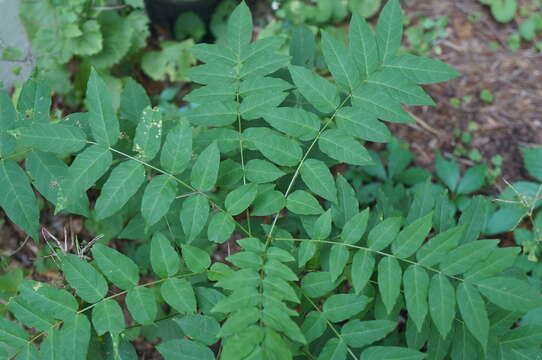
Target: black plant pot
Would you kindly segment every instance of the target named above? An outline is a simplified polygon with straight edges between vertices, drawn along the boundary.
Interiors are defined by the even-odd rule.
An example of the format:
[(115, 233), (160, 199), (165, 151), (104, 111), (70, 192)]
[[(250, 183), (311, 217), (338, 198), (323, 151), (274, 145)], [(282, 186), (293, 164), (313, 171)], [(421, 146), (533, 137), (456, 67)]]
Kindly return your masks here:
[(182, 13), (191, 11), (199, 15), (205, 23), (209, 22), (214, 11), (220, 0), (146, 0), (146, 8), (152, 22), (167, 27), (168, 29), (172, 29), (175, 23), (176, 18)]

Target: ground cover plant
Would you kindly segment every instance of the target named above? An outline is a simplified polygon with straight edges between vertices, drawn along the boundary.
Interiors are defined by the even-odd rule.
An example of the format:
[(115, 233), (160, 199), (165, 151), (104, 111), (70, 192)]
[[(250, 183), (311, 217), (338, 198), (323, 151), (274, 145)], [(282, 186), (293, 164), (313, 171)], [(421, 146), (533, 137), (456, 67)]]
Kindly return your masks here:
[[(499, 247), (499, 241), (485, 237), (487, 220), (495, 211), (485, 197), (466, 197), (481, 188), (486, 176), (479, 166), (461, 174), (455, 162), (439, 158), (436, 171), (443, 184), (433, 184), (429, 172), (409, 165), (413, 155), (393, 140), (386, 124), (414, 122), (402, 107), (435, 104), (420, 86), (456, 78), (457, 72), (436, 60), (398, 53), (402, 36), (402, 12), (397, 0), (387, 2), (374, 29), (358, 14), (352, 14), (347, 44), (324, 31), (320, 36), (327, 72), (320, 74), (312, 70), (314, 51), (292, 46), (289, 55), (279, 52), (282, 40), (274, 36), (252, 42), (252, 17), (244, 2), (232, 12), (225, 37), (215, 44), (199, 44), (190, 50), (203, 63), (187, 73), (197, 85), (184, 99), (193, 104), (185, 119), (167, 120), (158, 108), (153, 108), (142, 86), (130, 80), (121, 92), (119, 113), (113, 109), (111, 91), (97, 72), (91, 69), (86, 92), (87, 112), (74, 113), (54, 122), (49, 119), (50, 101), (39, 78), (25, 84), (14, 109), (6, 92), (0, 96), (0, 189), (0, 204), (7, 216), (36, 241), (39, 237), (39, 205), (34, 189), (59, 213), (84, 215), (107, 235), (102, 238), (68, 247), (70, 239), (51, 240), (52, 260), (63, 272), (65, 283), (58, 287), (31, 280), (21, 280), (17, 294), (7, 303), (8, 317), (0, 319), (0, 350), (5, 358), (137, 359), (131, 340), (143, 337), (166, 359), (465, 359), (480, 358), (497, 359), (536, 358), (541, 352), (542, 325), (531, 311), (542, 306), (538, 285), (516, 265), (521, 247)], [(106, 243), (112, 236), (141, 242), (136, 256), (129, 257)], [(225, 262), (212, 261), (210, 254), (222, 243), (232, 244)], [(525, 150), (527, 167), (537, 179), (539, 152)], [(384, 154), (366, 150), (366, 142), (390, 142)], [(95, 203), (88, 195), (89, 189), (97, 194)]]

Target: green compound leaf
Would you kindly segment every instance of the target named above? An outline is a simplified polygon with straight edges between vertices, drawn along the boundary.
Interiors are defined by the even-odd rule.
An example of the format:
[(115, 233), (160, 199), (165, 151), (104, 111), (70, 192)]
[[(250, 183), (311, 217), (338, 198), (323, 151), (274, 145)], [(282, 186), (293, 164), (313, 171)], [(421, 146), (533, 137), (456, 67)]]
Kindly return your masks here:
[(258, 185), (253, 183), (240, 186), (231, 192), (226, 196), (225, 203), (226, 210), (232, 215), (238, 215), (249, 207), (252, 203), (256, 197), (258, 190)]
[(428, 297), (429, 305), (429, 311), (432, 319), (438, 331), (443, 338), (446, 338), (451, 331), (455, 314), (456, 303), (455, 298), (455, 289), (446, 276), (442, 274), (434, 274), (430, 282)]
[(360, 296), (353, 294), (336, 294), (331, 296), (324, 302), (323, 311), (324, 316), (331, 322), (339, 322), (350, 318), (363, 311), (368, 304), (370, 299), (365, 296)]
[(337, 202), (337, 190), (336, 190), (334, 178), (326, 164), (319, 160), (313, 159), (309, 159), (304, 161), (300, 169), (301, 178), (310, 190), (320, 196), (332, 202)]
[(164, 300), (177, 311), (183, 314), (190, 313), (195, 313), (197, 304), (195, 295), (191, 284), (187, 280), (171, 278), (167, 280), (161, 285), (160, 290), (161, 295)]
[(128, 257), (113, 249), (98, 243), (92, 247), (92, 254), (99, 268), (106, 277), (114, 284), (124, 291), (137, 285), (139, 278), (139, 267)]
[(146, 187), (143, 195), (141, 207), (141, 212), (146, 223), (146, 226), (149, 227), (155, 224), (167, 214), (171, 205), (175, 199), (177, 189), (175, 179), (169, 175), (160, 175), (153, 178)]
[(385, 320), (376, 320), (362, 321), (355, 319), (347, 322), (341, 329), (341, 335), (348, 345), (354, 348), (361, 348), (371, 344), (383, 338), (397, 328), (397, 324), (395, 321)]
[(68, 254), (66, 256), (62, 257), (61, 266), (63, 274), (70, 285), (75, 289), (78, 296), (90, 303), (95, 303), (103, 299), (107, 292), (108, 286), (105, 278), (91, 265), (76, 255)]
[(112, 171), (110, 176), (103, 186), (100, 195), (97, 200), (95, 207), (97, 220), (101, 220), (113, 215), (118, 211), (131, 199), (141, 186), (145, 179), (145, 169), (143, 165), (133, 160), (128, 160), (115, 167)]
[(31, 237), (36, 240), (38, 239), (39, 218), (39, 212), (37, 200), (31, 188), (28, 177), (15, 161), (11, 160), (0, 160), (0, 187), (2, 190), (0, 193), (0, 205), (3, 209), (9, 218), (25, 231)]
[(302, 190), (297, 190), (289, 195), (286, 201), (286, 207), (291, 211), (296, 214), (301, 215), (318, 215), (324, 212), (323, 208), (313, 196), (307, 192)]
[(66, 153), (73, 153), (77, 152), (87, 145), (85, 133), (79, 128), (74, 126), (48, 123), (49, 124), (34, 124), (30, 126), (15, 129), (10, 132), (18, 141), (21, 145), (30, 147), (36, 150), (61, 154)]
[(360, 85), (361, 79), (353, 57), (349, 55), (348, 51), (342, 40), (337, 39), (329, 33), (325, 31), (322, 31), (322, 49), (327, 66), (336, 82), (347, 91), (351, 91)]
[(367, 150), (356, 140), (354, 138), (339, 130), (326, 130), (321, 136), (318, 141), (320, 150), (331, 158), (340, 162), (356, 165), (364, 166), (373, 164), (373, 160)]
[(314, 114), (299, 108), (287, 107), (271, 108), (263, 114), (263, 117), (266, 122), (274, 128), (288, 135), (299, 139), (303, 141), (308, 141), (313, 139), (317, 136), (321, 123), (320, 119)]
[(187, 126), (178, 125), (168, 132), (168, 133), (160, 155), (160, 164), (164, 170), (172, 174), (178, 174), (184, 171), (192, 157), (192, 128)]
[(223, 243), (228, 240), (235, 229), (236, 224), (233, 218), (227, 213), (219, 211), (214, 214), (209, 222), (207, 231), (207, 235), (210, 241), (217, 243)]
[(402, 276), (402, 271), (397, 259), (390, 257), (385, 257), (378, 263), (378, 287), (380, 291), (380, 295), (385, 306), (387, 313), (390, 314), (394, 307), (399, 296)]
[(244, 131), (243, 136), (249, 141), (269, 160), (278, 165), (285, 166), (294, 166), (298, 164), (302, 157), (302, 150), (297, 141), (286, 137), (275, 131), (268, 128), (259, 127), (261, 128), (249, 128)]
[(156, 274), (162, 278), (170, 277), (178, 273), (180, 266), (180, 258), (168, 239), (161, 233), (156, 233), (153, 237), (151, 242), (150, 257), (151, 266)]
[(137, 156), (143, 161), (150, 162), (156, 155), (160, 149), (162, 133), (162, 115), (159, 109), (147, 107), (142, 111), (140, 120), (138, 124), (133, 142), (133, 150), (138, 154)]
[(323, 78), (306, 68), (298, 66), (292, 65), (288, 67), (295, 85), (303, 96), (319, 111), (323, 113), (331, 113), (336, 110), (340, 103), (338, 91), (335, 86)]
[(183, 259), (189, 269), (193, 272), (201, 272), (206, 270), (211, 264), (211, 260), (209, 254), (203, 250), (193, 246), (189, 245), (182, 245), (182, 251)]
[(117, 143), (120, 131), (119, 128), (119, 123), (112, 105), (110, 90), (94, 69), (91, 69), (90, 76), (87, 85), (86, 101), (89, 112), (89, 122), (93, 137), (98, 143), (107, 147), (115, 145)]
[(272, 182), (286, 174), (276, 166), (268, 161), (258, 159), (254, 159), (247, 162), (245, 167), (247, 179), (255, 183), (263, 183)]
[(113, 334), (117, 334), (123, 331), (125, 327), (125, 322), (124, 315), (120, 306), (117, 301), (111, 299), (107, 299), (96, 304), (92, 311), (92, 322), (98, 335), (102, 335), (108, 332)]
[(129, 290), (126, 298), (126, 302), (129, 312), (136, 322), (142, 325), (148, 325), (153, 324), (158, 312), (158, 308), (153, 290), (145, 287), (140, 286)]
[(190, 244), (201, 232), (207, 222), (210, 210), (208, 201), (206, 197), (200, 194), (196, 194), (189, 197), (183, 202), (180, 217), (181, 223), (184, 231), (187, 236), (187, 240)]
[(216, 142), (213, 142), (205, 149), (201, 153), (192, 167), (191, 176), (191, 185), (195, 187), (197, 190), (204, 191), (208, 191), (212, 189), (216, 183), (220, 161), (220, 153)]
[(480, 343), (484, 349), (486, 348), (488, 339), (489, 329), (489, 320), (484, 301), (476, 288), (468, 282), (462, 282), (457, 289), (457, 301), (461, 315), (468, 329)]
[(422, 267), (415, 265), (410, 265), (403, 274), (404, 294), (406, 306), (409, 316), (409, 320), (412, 320), (415, 324), (419, 332), (421, 332), (424, 321), (428, 311), (428, 303), (427, 303), (429, 284), (429, 277), (426, 271)]

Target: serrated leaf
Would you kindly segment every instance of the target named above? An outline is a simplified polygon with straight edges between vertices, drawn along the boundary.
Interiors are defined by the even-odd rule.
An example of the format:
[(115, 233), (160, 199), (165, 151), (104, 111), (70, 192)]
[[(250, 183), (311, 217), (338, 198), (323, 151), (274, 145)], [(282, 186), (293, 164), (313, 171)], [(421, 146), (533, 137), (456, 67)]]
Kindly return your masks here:
[(394, 241), (398, 234), (400, 228), (404, 218), (398, 217), (392, 217), (384, 220), (377, 224), (368, 234), (367, 243), (370, 248), (375, 251), (381, 251)]
[(375, 85), (369, 84), (357, 88), (353, 93), (352, 96), (353, 107), (360, 108), (382, 120), (395, 123), (410, 123), (414, 122), (408, 113), (401, 107), (400, 103), (396, 101), (384, 92), (379, 90)]
[(269, 160), (278, 165), (285, 166), (294, 166), (298, 164), (302, 157), (302, 150), (298, 143), (294, 140), (286, 137), (275, 131), (268, 128), (258, 127), (260, 128), (249, 128), (244, 131), (243, 135), (248, 141), (252, 142), (257, 149)]
[(183, 314), (188, 313), (196, 313), (196, 298), (191, 284), (187, 280), (171, 278), (167, 280), (161, 285), (160, 290), (161, 295), (164, 300), (177, 311)]
[(310, 190), (320, 196), (330, 201), (335, 202), (337, 201), (337, 192), (334, 179), (326, 164), (319, 160), (313, 159), (309, 159), (304, 161), (300, 169), (301, 178)]
[(457, 226), (439, 234), (432, 238), (419, 249), (416, 254), (417, 261), (422, 265), (429, 267), (439, 263), (452, 249), (456, 248), (463, 234), (464, 230), (464, 226)]
[(150, 261), (154, 272), (162, 278), (170, 277), (174, 275), (179, 271), (180, 265), (180, 260), (179, 256), (170, 242), (163, 234), (158, 232), (152, 238), (150, 249)]
[(61, 266), (62, 271), (65, 278), (68, 282), (76, 291), (77, 295), (87, 302), (95, 303), (104, 298), (108, 290), (108, 286), (105, 278), (91, 265), (76, 255), (68, 254), (66, 256), (62, 257)]
[(45, 124), (34, 124), (30, 126), (16, 129), (9, 132), (18, 140), (21, 145), (30, 147), (36, 150), (61, 154), (66, 153), (75, 153), (82, 149), (87, 143), (85, 133), (77, 127), (73, 126), (60, 124), (47, 123)]
[(496, 305), (506, 310), (525, 312), (533, 309), (542, 306), (542, 295), (540, 295), (539, 291), (527, 283), (527, 282), (507, 277), (495, 277), (483, 280), (482, 280), (477, 283), (478, 288), (487, 299)]
[(113, 215), (125, 205), (139, 189), (145, 179), (145, 169), (143, 165), (133, 160), (128, 160), (116, 166), (112, 171), (110, 176), (103, 186), (100, 195), (96, 202), (95, 208), (97, 220), (101, 220)]
[(189, 245), (182, 245), (182, 251), (183, 259), (190, 271), (195, 272), (201, 272), (206, 270), (211, 264), (211, 260), (209, 254), (203, 250), (193, 246)]
[(204, 196), (199, 194), (195, 194), (184, 200), (180, 214), (180, 218), (184, 233), (186, 234), (188, 243), (190, 243), (201, 233), (207, 222), (210, 210), (208, 199)]
[(460, 75), (459, 73), (445, 63), (433, 59), (406, 54), (400, 56), (389, 58), (384, 65), (385, 68), (400, 70), (403, 75), (412, 81), (418, 84), (428, 84), (442, 82), (452, 79)]
[(342, 40), (337, 39), (329, 33), (323, 30), (321, 31), (322, 41), (321, 45), (325, 61), (335, 81), (347, 91), (351, 91), (360, 85), (361, 79), (353, 57), (349, 55), (348, 51)]
[(341, 328), (341, 335), (348, 345), (354, 348), (361, 348), (371, 344), (383, 338), (397, 328), (397, 324), (395, 321), (385, 320), (370, 320), (366, 321), (354, 320), (350, 320)]
[(363, 249), (359, 249), (356, 253), (353, 258), (351, 272), (352, 283), (356, 294), (358, 294), (365, 288), (371, 277), (373, 273), (375, 265), (375, 259), (373, 254), (369, 251)]
[(335, 322), (343, 321), (352, 317), (364, 310), (368, 304), (370, 299), (365, 296), (361, 296), (353, 294), (336, 294), (331, 296), (324, 302), (323, 309), (324, 316), (330, 321)]
[(102, 272), (110, 281), (121, 289), (126, 290), (136, 286), (139, 280), (139, 267), (130, 258), (111, 248), (97, 242), (92, 248), (91, 252), (99, 268)]
[(249, 207), (252, 203), (256, 197), (258, 190), (257, 184), (252, 183), (239, 186), (239, 187), (231, 192), (226, 196), (225, 203), (226, 210), (232, 215), (238, 215)]
[(413, 321), (417, 327), (418, 331), (422, 331), (423, 324), (428, 311), (428, 305), (427, 301), (429, 284), (429, 277), (426, 271), (422, 267), (415, 265), (410, 265), (403, 275), (403, 283), (406, 306), (409, 316), (409, 320)]
[(119, 128), (119, 123), (112, 105), (110, 90), (94, 69), (91, 69), (90, 77), (87, 84), (86, 101), (89, 112), (89, 122), (93, 137), (98, 143), (107, 147), (115, 145), (117, 143), (120, 131)]
[(15, 151), (16, 143), (15, 139), (7, 131), (10, 130), (16, 126), (17, 114), (14, 108), (10, 97), (6, 91), (0, 89), (0, 157), (7, 157)]
[(39, 212), (37, 200), (31, 188), (28, 178), (22, 169), (12, 160), (0, 160), (0, 187), (2, 190), (0, 193), (0, 205), (8, 217), (26, 232), (34, 239), (38, 240), (39, 216)]
[(155, 296), (153, 290), (142, 286), (129, 289), (126, 299), (126, 304), (131, 315), (136, 322), (142, 325), (148, 325), (153, 324), (157, 315), (158, 309)]
[(348, 261), (349, 257), (349, 251), (345, 246), (341, 245), (333, 245), (330, 252), (329, 259), (329, 271), (334, 282), (342, 273)]
[(402, 276), (402, 270), (397, 260), (392, 257), (385, 257), (378, 263), (378, 287), (380, 291), (380, 295), (384, 304), (388, 314), (392, 311), (399, 295)]
[(391, 136), (390, 132), (386, 125), (376, 119), (374, 115), (367, 113), (363, 108), (343, 107), (336, 114), (337, 127), (344, 132), (364, 140), (376, 142), (388, 142)]
[(149, 162), (154, 158), (160, 149), (162, 133), (162, 114), (158, 108), (147, 107), (142, 111), (139, 123), (136, 129), (135, 136), (133, 140), (133, 149), (141, 160)]
[(306, 68), (298, 66), (292, 65), (288, 67), (295, 85), (302, 95), (319, 111), (323, 113), (331, 113), (336, 110), (340, 103), (338, 91), (335, 86), (323, 78)]
[(339, 130), (326, 130), (320, 137), (318, 142), (320, 150), (333, 159), (342, 162), (354, 165), (358, 165), (362, 166), (371, 165), (373, 162), (371, 157), (367, 150), (355, 139)]
[(184, 339), (173, 339), (175, 340), (170, 340), (160, 343), (157, 347), (159, 353), (163, 356), (165, 360), (214, 360), (215, 358), (211, 349), (197, 342)]
[(229, 239), (235, 228), (235, 222), (231, 216), (227, 213), (219, 211), (214, 214), (211, 219), (209, 223), (207, 231), (207, 235), (210, 241), (217, 243), (223, 243)]
[(449, 333), (452, 328), (453, 322), (455, 315), (455, 289), (446, 276), (440, 274), (436, 274), (431, 278), (428, 296), (429, 306), (429, 310), (432, 320), (441, 336), (445, 338)]
[(220, 161), (220, 153), (216, 142), (212, 142), (205, 150), (203, 150), (196, 160), (192, 168), (191, 175), (191, 185), (201, 191), (208, 191), (212, 189), (216, 183)]
[(433, 213), (430, 213), (416, 220), (403, 229), (397, 236), (395, 240), (392, 244), (392, 250), (393, 254), (400, 258), (406, 259), (415, 253), (421, 245), (431, 230)]
[(144, 88), (138, 83), (131, 78), (130, 77), (122, 91), (120, 99), (120, 113), (122, 118), (135, 125), (140, 121), (141, 114), (144, 108), (151, 105), (150, 100)]
[(204, 106), (200, 106), (192, 110), (188, 114), (188, 120), (195, 125), (218, 126), (223, 126), (231, 124), (237, 120), (237, 104), (233, 101), (215, 101), (216, 102), (209, 103)]
[(263, 114), (264, 120), (276, 129), (290, 136), (298, 138), (303, 141), (313, 140), (317, 136), (321, 123), (320, 119), (314, 114), (299, 108), (287, 107), (271, 108)]
[(461, 315), (468, 329), (480, 343), (484, 349), (486, 348), (488, 339), (489, 329), (489, 320), (484, 301), (476, 288), (468, 282), (462, 282), (457, 289), (457, 301)]
[(403, 29), (403, 16), (401, 6), (397, 0), (389, 0), (381, 11), (376, 29), (377, 43), (381, 62), (385, 62), (390, 58), (395, 56), (401, 44)]
[(245, 167), (246, 175), (247, 179), (255, 183), (263, 183), (272, 182), (277, 179), (285, 175), (285, 173), (273, 164), (267, 161), (258, 159), (254, 159), (247, 162)]
[(124, 315), (120, 306), (117, 301), (111, 299), (107, 299), (96, 304), (92, 311), (92, 322), (98, 335), (102, 335), (108, 332), (115, 334), (122, 332), (125, 328), (125, 322)]
[(162, 217), (168, 213), (171, 205), (175, 199), (176, 191), (176, 184), (174, 178), (169, 175), (159, 175), (152, 178), (145, 188), (143, 195), (141, 206), (141, 213), (146, 222), (146, 226), (149, 227), (158, 222)]
[(365, 349), (361, 354), (361, 355), (364, 360), (379, 360), (383, 359), (390, 360), (421, 360), (426, 358), (426, 354), (412, 349), (402, 347), (388, 346), (373, 346)]
[(350, 52), (356, 63), (363, 79), (365, 79), (379, 67), (379, 58), (376, 37), (373, 31), (362, 16), (355, 12), (353, 12), (349, 28)]
[(160, 154), (160, 163), (164, 170), (169, 172), (172, 174), (178, 174), (184, 171), (192, 157), (192, 128), (188, 126), (177, 125), (177, 126), (170, 130), (168, 133)]
[(324, 212), (321, 206), (315, 198), (307, 192), (302, 190), (297, 190), (290, 194), (286, 200), (286, 207), (291, 211), (296, 214), (301, 215), (318, 215)]
[(82, 314), (78, 314), (65, 321), (60, 331), (60, 345), (59, 350), (64, 354), (69, 354), (70, 359), (81, 360), (86, 360), (91, 334), (90, 323), (86, 315)]
[(479, 240), (465, 244), (450, 252), (443, 260), (440, 265), (440, 268), (442, 272), (448, 275), (455, 275), (463, 273), (469, 270), (473, 265), (486, 259), (491, 251), (496, 248), (499, 241), (497, 240)]

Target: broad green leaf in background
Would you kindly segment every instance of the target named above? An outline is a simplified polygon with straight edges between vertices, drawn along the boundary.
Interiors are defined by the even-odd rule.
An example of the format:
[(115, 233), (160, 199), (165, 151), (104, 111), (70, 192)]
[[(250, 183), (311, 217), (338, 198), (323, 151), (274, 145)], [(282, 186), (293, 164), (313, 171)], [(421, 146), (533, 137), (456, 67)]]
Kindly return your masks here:
[(319, 146), (320, 150), (333, 159), (345, 163), (362, 166), (371, 165), (373, 162), (371, 157), (367, 150), (356, 140), (351, 136), (339, 130), (332, 129), (334, 130), (326, 130), (319, 139)]
[(367, 242), (368, 246), (373, 250), (377, 251), (381, 251), (394, 241), (397, 236), (400, 228), (404, 218), (398, 217), (391, 217), (393, 218), (388, 218), (383, 221), (379, 223), (370, 231), (368, 235)]
[(460, 176), (460, 172), (458, 163), (453, 160), (446, 160), (439, 155), (436, 158), (435, 169), (438, 176), (443, 183), (453, 192), (456, 188), (459, 181)]
[(278, 165), (285, 166), (294, 166), (298, 164), (302, 157), (302, 150), (297, 141), (286, 137), (275, 131), (268, 128), (261, 127), (257, 128), (249, 128), (244, 131), (243, 135), (248, 141), (252, 142), (257, 149), (269, 160)]
[[(172, 360), (183, 359), (190, 360), (194, 359), (203, 360), (214, 360), (215, 358), (212, 350), (198, 342), (184, 339), (173, 339), (175, 340), (170, 340), (160, 343), (157, 347), (159, 353), (163, 356), (165, 360)], [(182, 359), (178, 357), (182, 355)]]
[(120, 306), (117, 301), (111, 299), (107, 299), (96, 304), (92, 311), (92, 322), (98, 335), (102, 335), (109, 331), (113, 334), (117, 334), (123, 331), (125, 327), (125, 322), (124, 315)]
[(273, 164), (265, 160), (254, 159), (247, 162), (245, 167), (246, 175), (247, 179), (253, 182), (258, 183), (263, 183), (272, 182), (277, 179), (285, 175), (285, 173)]
[(0, 191), (0, 205), (3, 209), (8, 217), (26, 232), (32, 238), (37, 241), (38, 239), (39, 217), (39, 212), (37, 200), (31, 188), (28, 177), (15, 161), (11, 160), (0, 160), (0, 187), (3, 191)]
[(365, 296), (360, 296), (353, 294), (336, 294), (331, 296), (324, 302), (323, 309), (324, 316), (331, 322), (339, 322), (350, 318), (362, 311), (368, 304), (370, 299)]
[(415, 265), (410, 265), (405, 271), (403, 275), (403, 284), (406, 306), (409, 316), (409, 320), (413, 321), (417, 327), (418, 331), (422, 331), (423, 324), (428, 311), (428, 305), (427, 301), (429, 284), (429, 277), (426, 271), (422, 267)]
[(373, 273), (375, 266), (375, 259), (373, 254), (369, 251), (363, 249), (359, 249), (356, 253), (353, 258), (352, 264), (351, 271), (352, 282), (354, 287), (355, 293), (358, 294), (363, 290), (369, 281)]
[(204, 191), (210, 191), (214, 186), (217, 179), (220, 160), (220, 153), (216, 142), (214, 142), (201, 152), (201, 153), (192, 167), (191, 176), (191, 185), (195, 187), (197, 190)]
[(61, 154), (66, 153), (74, 153), (79, 151), (87, 144), (84, 132), (79, 128), (74, 126), (58, 124), (47, 123), (45, 124), (34, 124), (30, 126), (15, 129), (10, 132), (18, 141), (22, 145), (30, 147), (36, 150)]
[(131, 78), (130, 77), (122, 91), (120, 101), (120, 113), (122, 118), (135, 125), (137, 125), (140, 120), (141, 114), (144, 108), (151, 105), (150, 100), (145, 90), (141, 85)]
[(110, 176), (103, 186), (100, 195), (97, 200), (95, 207), (97, 219), (101, 220), (114, 214), (122, 208), (133, 196), (141, 186), (145, 179), (145, 169), (143, 165), (133, 160), (128, 160), (116, 166), (112, 171)]
[(258, 185), (253, 183), (240, 186), (231, 192), (226, 196), (225, 203), (225, 207), (229, 214), (234, 215), (238, 215), (249, 207), (256, 197), (258, 190)]
[(190, 243), (200, 234), (208, 220), (209, 212), (209, 203), (206, 197), (199, 194), (194, 194), (183, 201), (180, 217), (181, 222), (185, 235), (186, 233), (188, 243)]
[(126, 290), (136, 286), (139, 280), (139, 267), (130, 258), (111, 248), (103, 244), (97, 243), (92, 248), (92, 254), (99, 268), (106, 277), (114, 284), (121, 289)]
[(161, 295), (164, 300), (177, 311), (183, 314), (186, 313), (195, 313), (197, 304), (195, 295), (191, 284), (187, 280), (171, 278), (167, 280), (161, 285), (160, 290)]
[(10, 97), (6, 91), (2, 90), (0, 92), (0, 157), (6, 157), (13, 153), (15, 149), (16, 145), (16, 140), (7, 132), (15, 127), (16, 122), (17, 118), (17, 114), (14, 108)]
[(380, 295), (384, 304), (388, 314), (392, 311), (399, 296), (402, 276), (402, 270), (396, 258), (390, 257), (385, 257), (378, 263), (378, 287), (380, 291)]
[(331, 113), (336, 110), (340, 103), (339, 95), (337, 88), (333, 84), (306, 68), (298, 66), (292, 65), (289, 68), (290, 73), (295, 84), (302, 95), (319, 111), (323, 113)]
[(182, 251), (183, 259), (190, 270), (194, 272), (201, 272), (206, 270), (211, 264), (211, 260), (209, 254), (203, 250), (193, 246), (189, 245), (182, 245)]
[(153, 290), (142, 286), (129, 289), (126, 299), (126, 303), (129, 311), (135, 321), (142, 325), (148, 325), (153, 324), (157, 315), (158, 309), (155, 296)]
[(62, 257), (61, 264), (62, 271), (65, 278), (68, 282), (76, 291), (77, 295), (87, 302), (95, 303), (102, 299), (106, 295), (108, 288), (106, 280), (94, 267), (84, 260), (77, 256), (72, 254), (67, 254), (66, 256)]
[(489, 320), (484, 301), (476, 288), (468, 282), (462, 282), (457, 289), (457, 301), (461, 315), (468, 329), (480, 343), (484, 349), (486, 348), (488, 339), (489, 329)]
[(94, 69), (91, 69), (90, 76), (87, 85), (86, 101), (89, 112), (89, 122), (93, 137), (98, 143), (108, 147), (117, 144), (119, 133), (119, 123), (112, 105), (110, 90)]
[(133, 149), (141, 160), (147, 162), (152, 160), (160, 150), (162, 131), (162, 114), (158, 108), (147, 107), (142, 111), (140, 120), (136, 130), (135, 136), (133, 140)]
[(207, 229), (207, 235), (210, 241), (217, 243), (223, 243), (228, 240), (235, 229), (235, 222), (231, 215), (222, 211), (218, 211), (212, 216)]
[(337, 200), (337, 190), (336, 190), (334, 178), (326, 164), (319, 160), (313, 159), (309, 159), (304, 161), (300, 169), (300, 174), (302, 179), (309, 189), (313, 192), (329, 201), (336, 202)]
[(174, 178), (169, 175), (160, 175), (152, 178), (145, 188), (142, 200), (141, 212), (148, 228), (159, 221), (168, 212), (171, 205), (175, 199), (176, 191), (176, 184)]
[(314, 139), (317, 135), (320, 128), (321, 122), (318, 116), (301, 108), (285, 107), (271, 108), (263, 114), (263, 117), (266, 122), (274, 128), (290, 136), (298, 138), (303, 141), (308, 141)]
[(389, 59), (395, 56), (401, 44), (403, 29), (403, 16), (401, 7), (398, 0), (389, 0), (381, 11), (376, 29), (377, 42), (380, 60), (384, 63)]
[(375, 34), (364, 18), (357, 13), (353, 12), (349, 28), (350, 52), (350, 56), (354, 58), (363, 79), (367, 79), (379, 66), (379, 57)]
[(457, 194), (468, 194), (476, 191), (480, 189), (484, 185), (487, 168), (484, 163), (479, 165), (475, 166), (468, 169), (459, 183), (457, 187)]
[(162, 278), (174, 276), (179, 271), (180, 265), (180, 258), (179, 256), (170, 242), (162, 233), (158, 232), (153, 237), (151, 242), (150, 257), (150, 261), (154, 272)]
[(397, 236), (395, 240), (392, 244), (392, 250), (393, 254), (400, 258), (408, 258), (416, 252), (423, 242), (431, 230), (433, 213), (430, 213), (416, 220), (403, 229)]
[(316, 199), (312, 195), (307, 192), (303, 190), (296, 190), (287, 197), (286, 203), (286, 207), (291, 211), (296, 214), (301, 215), (318, 215), (324, 212), (321, 206)]
[(351, 91), (360, 85), (361, 81), (358, 70), (354, 61), (354, 57), (350, 56), (346, 47), (342, 40), (337, 39), (329, 33), (323, 30), (321, 31), (322, 41), (322, 50), (327, 66), (336, 82), (347, 91)]
[(361, 348), (367, 345), (369, 345), (383, 338), (397, 328), (397, 324), (395, 321), (385, 320), (374, 320), (362, 321), (355, 319), (347, 322), (341, 329), (341, 335), (349, 346), (356, 348)]
[(170, 130), (169, 131), (161, 151), (160, 159), (160, 163), (163, 169), (168, 172), (175, 175), (184, 171), (192, 157), (192, 128), (188, 126), (177, 125), (177, 126)]
[(455, 289), (446, 276), (442, 274), (434, 274), (430, 282), (428, 296), (429, 306), (429, 310), (432, 320), (441, 336), (444, 338), (448, 335), (452, 327), (455, 316), (455, 309), (456, 305), (455, 296)]

